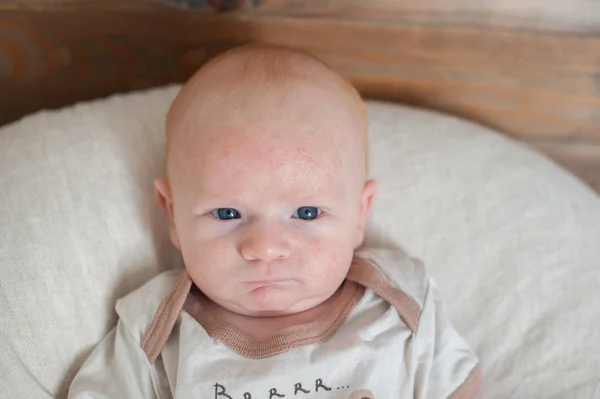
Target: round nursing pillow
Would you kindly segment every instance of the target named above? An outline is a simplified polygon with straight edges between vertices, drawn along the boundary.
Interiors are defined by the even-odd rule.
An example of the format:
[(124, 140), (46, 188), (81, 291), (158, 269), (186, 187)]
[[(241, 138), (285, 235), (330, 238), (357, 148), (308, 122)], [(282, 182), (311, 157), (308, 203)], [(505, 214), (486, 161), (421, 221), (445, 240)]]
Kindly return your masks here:
[[(484, 398), (533, 397), (592, 397), (600, 388), (600, 209), (600, 198), (582, 183), (544, 157), (515, 142), (478, 125), (447, 116), (392, 104), (369, 102), (371, 174), (380, 184), (368, 230), (367, 244), (399, 246), (424, 261), (437, 283), (451, 320), (480, 356), (484, 375)], [(182, 265), (178, 254), (171, 247), (159, 207), (154, 200), (152, 179), (162, 175), (164, 158), (164, 126), (166, 110), (179, 88), (170, 87), (77, 105), (60, 111), (37, 113), (0, 130), (0, 392), (12, 398), (64, 397), (72, 377), (93, 347), (115, 323), (114, 304), (117, 299), (162, 270)]]

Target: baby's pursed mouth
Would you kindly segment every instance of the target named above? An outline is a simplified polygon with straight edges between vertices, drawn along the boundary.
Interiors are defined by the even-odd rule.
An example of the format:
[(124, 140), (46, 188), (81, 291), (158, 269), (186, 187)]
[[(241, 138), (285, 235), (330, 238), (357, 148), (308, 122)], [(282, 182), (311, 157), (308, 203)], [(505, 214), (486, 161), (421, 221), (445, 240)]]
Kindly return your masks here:
[(263, 280), (259, 280), (247, 282), (247, 284), (275, 284), (289, 282), (292, 280), (290, 279), (267, 279)]
[(282, 286), (290, 283), (294, 280), (290, 279), (283, 279), (280, 278), (276, 279), (270, 279), (258, 280), (246, 282), (244, 284), (252, 288), (256, 288), (272, 286), (273, 287)]

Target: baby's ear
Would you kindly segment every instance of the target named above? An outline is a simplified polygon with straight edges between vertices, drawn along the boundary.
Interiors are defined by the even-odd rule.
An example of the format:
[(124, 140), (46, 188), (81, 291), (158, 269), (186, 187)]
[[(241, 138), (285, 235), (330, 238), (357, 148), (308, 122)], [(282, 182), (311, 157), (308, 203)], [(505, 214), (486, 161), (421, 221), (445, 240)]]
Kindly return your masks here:
[(367, 219), (371, 210), (373, 201), (377, 190), (377, 185), (376, 181), (371, 179), (366, 182), (364, 186), (362, 191), (361, 198), (359, 220), (357, 228), (357, 235), (356, 239), (355, 248), (358, 248), (362, 243), (364, 239), (364, 232)]
[(178, 236), (175, 225), (174, 218), (172, 194), (169, 182), (164, 179), (158, 179), (154, 181), (155, 191), (155, 195), (157, 200), (160, 204), (163, 209), (166, 218), (169, 226), (170, 238), (173, 244), (176, 248), (180, 250), (180, 244)]

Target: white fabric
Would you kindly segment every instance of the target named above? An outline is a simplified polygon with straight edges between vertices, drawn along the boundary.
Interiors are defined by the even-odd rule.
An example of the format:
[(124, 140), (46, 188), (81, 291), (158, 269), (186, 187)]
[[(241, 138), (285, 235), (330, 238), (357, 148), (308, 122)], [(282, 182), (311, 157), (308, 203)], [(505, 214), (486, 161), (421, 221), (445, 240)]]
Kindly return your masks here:
[[(335, 334), (324, 342), (294, 348), (279, 354), (261, 359), (246, 358), (234, 352), (218, 340), (211, 338), (201, 324), (184, 311), (163, 349), (160, 361), (150, 364), (141, 347), (141, 341), (161, 302), (172, 290), (180, 272), (166, 272), (117, 302), (118, 325), (94, 351), (76, 376), (69, 394), (70, 399), (107, 399), (122, 396), (130, 399), (203, 398), (219, 397), (225, 399), (299, 396), (310, 398), (347, 399), (362, 391), (370, 392), (360, 396), (371, 399), (397, 398), (434, 399), (447, 398), (463, 385), (477, 364), (477, 359), (446, 318), (434, 287), (426, 277), (422, 266), (394, 250), (368, 249), (359, 255), (367, 259), (376, 258), (380, 260), (374, 267), (381, 270), (402, 269), (402, 281), (387, 280), (393, 288), (408, 287), (417, 294), (413, 299), (423, 305), (417, 331), (413, 334), (394, 307), (368, 289)], [(302, 392), (296, 384), (302, 384)]]
[[(369, 243), (398, 241), (411, 255), (422, 258), (436, 281), (451, 320), (480, 356), (484, 375), (484, 398), (521, 397), (593, 398), (600, 390), (600, 307), (597, 303), (600, 281), (600, 198), (579, 181), (543, 157), (480, 126), (446, 116), (396, 105), (370, 103), (371, 131), (371, 174), (379, 180), (379, 191), (370, 228)], [(115, 322), (114, 301), (178, 259), (170, 245), (152, 189), (152, 178), (161, 174), (164, 115), (178, 88), (172, 87), (84, 104), (56, 112), (41, 112), (0, 130), (0, 376), (0, 392), (10, 398), (63, 397), (74, 372)]]

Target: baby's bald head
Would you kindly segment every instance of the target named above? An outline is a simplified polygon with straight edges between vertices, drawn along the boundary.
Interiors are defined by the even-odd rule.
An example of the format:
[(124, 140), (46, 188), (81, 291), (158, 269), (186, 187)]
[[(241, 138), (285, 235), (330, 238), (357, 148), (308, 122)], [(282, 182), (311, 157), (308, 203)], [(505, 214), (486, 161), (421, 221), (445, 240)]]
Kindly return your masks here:
[(179, 161), (194, 155), (190, 151), (201, 149), (192, 143), (202, 144), (202, 149), (210, 151), (207, 147), (225, 140), (230, 142), (232, 136), (245, 137), (254, 141), (279, 139), (293, 142), (311, 137), (317, 146), (331, 145), (334, 152), (346, 151), (351, 163), (364, 169), (360, 174), (364, 182), (366, 166), (367, 129), (365, 108), (360, 96), (351, 84), (337, 74), (324, 63), (305, 53), (283, 47), (264, 45), (251, 45), (233, 49), (215, 58), (202, 67), (186, 84), (171, 106), (167, 119), (167, 169), (170, 176), (177, 168)]

